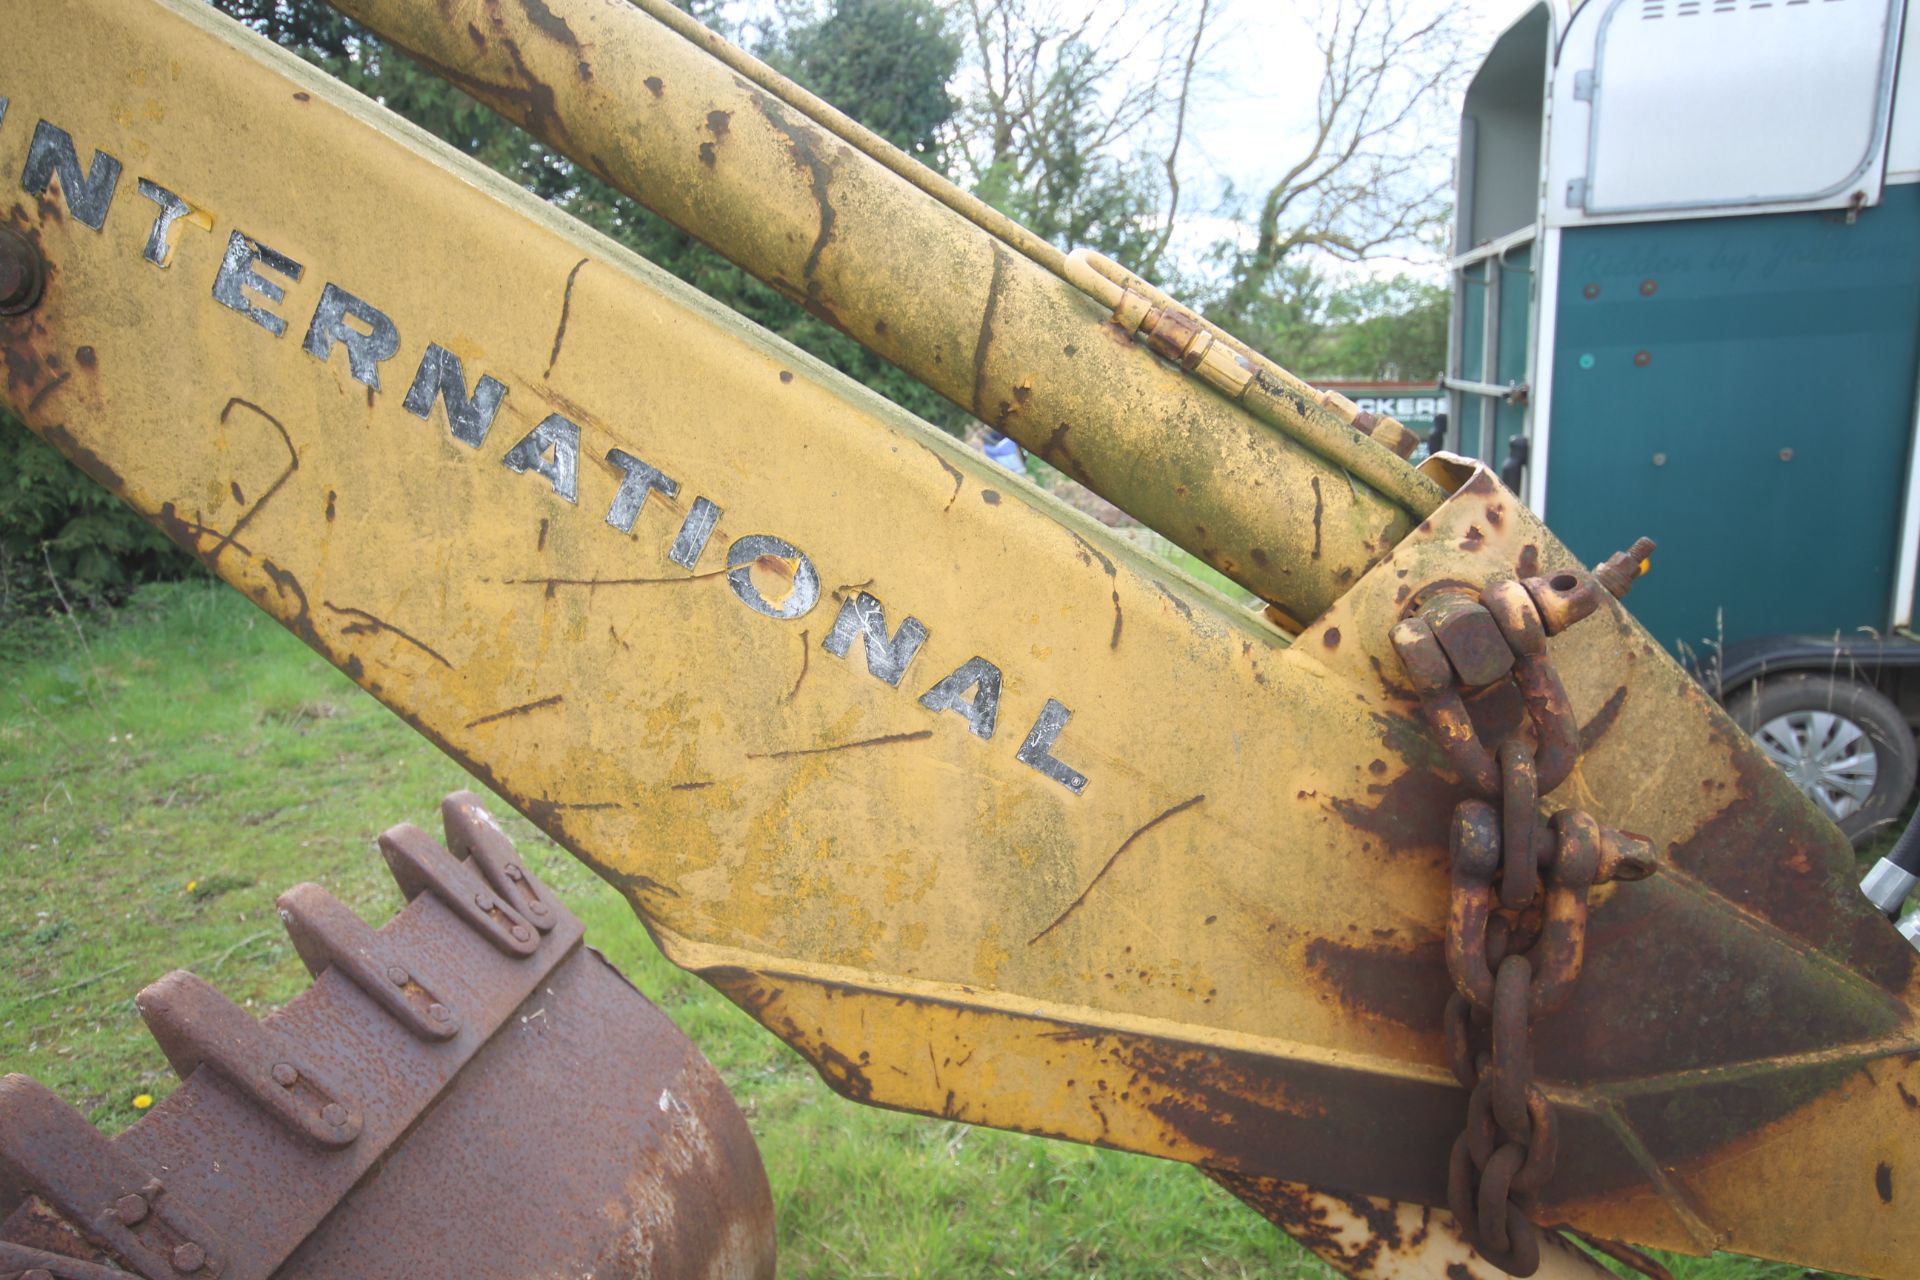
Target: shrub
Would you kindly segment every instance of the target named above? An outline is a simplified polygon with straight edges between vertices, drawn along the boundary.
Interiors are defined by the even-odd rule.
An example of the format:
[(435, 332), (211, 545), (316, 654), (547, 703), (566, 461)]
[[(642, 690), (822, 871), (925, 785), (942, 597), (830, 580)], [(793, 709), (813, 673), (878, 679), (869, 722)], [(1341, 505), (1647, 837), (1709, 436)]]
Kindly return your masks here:
[(55, 581), (73, 603), (117, 603), (142, 582), (181, 578), (198, 570), (194, 562), (5, 411), (0, 409), (0, 621), (59, 607)]

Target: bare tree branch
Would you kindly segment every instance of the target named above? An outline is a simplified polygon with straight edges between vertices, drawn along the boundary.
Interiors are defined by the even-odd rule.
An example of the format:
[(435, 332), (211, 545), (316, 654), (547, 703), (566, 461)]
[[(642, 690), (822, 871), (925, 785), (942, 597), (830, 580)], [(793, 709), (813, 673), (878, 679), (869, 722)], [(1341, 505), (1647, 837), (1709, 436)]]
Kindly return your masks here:
[(1200, 0), (1199, 10), (1194, 20), (1192, 36), (1182, 68), (1179, 93), (1177, 97), (1173, 135), (1162, 161), (1168, 194), (1160, 235), (1136, 268), (1149, 278), (1157, 274), (1160, 262), (1172, 235), (1177, 218), (1181, 191), (1177, 163), (1191, 97), (1193, 77), (1202, 52), (1212, 0)]
[(1406, 248), (1433, 230), (1445, 213), (1453, 135), (1450, 117), (1453, 95), (1468, 69), (1466, 0), (1438, 0), (1409, 4), (1394, 0), (1326, 0), (1315, 21), (1321, 76), (1313, 127), (1282, 174), (1262, 195), (1252, 220), (1252, 248), (1235, 254), (1230, 283), (1213, 311), (1230, 324), (1241, 318), (1278, 276), (1288, 258), (1308, 249), (1351, 262)]

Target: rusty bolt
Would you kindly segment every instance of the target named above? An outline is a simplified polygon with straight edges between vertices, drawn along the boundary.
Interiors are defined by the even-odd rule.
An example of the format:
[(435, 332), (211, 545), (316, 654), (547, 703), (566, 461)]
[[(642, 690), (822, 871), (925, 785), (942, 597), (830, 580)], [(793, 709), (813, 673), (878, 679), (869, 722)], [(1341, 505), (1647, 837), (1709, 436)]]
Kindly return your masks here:
[(1636, 368), (1644, 368), (1650, 365), (1652, 357), (1650, 352), (1644, 349), (1636, 352), (1633, 358), (1633, 363)]
[(300, 1077), (298, 1070), (289, 1063), (282, 1062), (273, 1064), (271, 1071), (272, 1076), (276, 1083), (285, 1088), (292, 1088), (299, 1083)]
[(348, 1114), (345, 1108), (337, 1103), (330, 1102), (325, 1105), (321, 1112), (321, 1118), (329, 1125), (337, 1128), (346, 1126), (348, 1119)]
[(16, 315), (31, 310), (41, 298), (45, 282), (45, 263), (37, 248), (18, 233), (6, 228), (0, 228), (0, 315)]
[(1611, 555), (1595, 572), (1594, 578), (1616, 598), (1625, 598), (1634, 580), (1650, 570), (1650, 558), (1657, 547), (1653, 540), (1643, 537), (1636, 540), (1628, 550)]
[(473, 901), (476, 907), (483, 912), (490, 913), (495, 909), (496, 904), (494, 899), (485, 892), (475, 893)]
[(1601, 288), (1599, 284), (1594, 282), (1589, 282), (1583, 287), (1582, 291), (1583, 297), (1589, 300), (1593, 300), (1599, 296), (1601, 292)]
[(407, 985), (411, 979), (408, 971), (398, 965), (389, 965), (386, 971), (386, 976), (394, 985), (403, 987)]
[(1390, 633), (1390, 639), (1406, 670), (1416, 695), (1433, 694), (1450, 687), (1453, 678), (1451, 668), (1429, 625), (1422, 618), (1409, 618), (1397, 624)]
[(1513, 667), (1514, 654), (1489, 613), (1482, 604), (1463, 593), (1450, 591), (1437, 596), (1422, 609), (1421, 615), (1429, 624), (1462, 684), (1472, 689), (1492, 685)]
[(524, 925), (516, 924), (510, 928), (510, 935), (515, 941), (523, 944), (531, 940), (533, 931)]
[(171, 1255), (171, 1264), (176, 1271), (183, 1273), (190, 1273), (200, 1270), (205, 1264), (206, 1259), (204, 1249), (195, 1243), (188, 1242), (175, 1247)]
[(451, 1012), (443, 1003), (435, 1002), (429, 1005), (428, 1012), (429, 1017), (435, 1022), (444, 1023), (450, 1020)]
[(1640, 283), (1639, 291), (1643, 297), (1652, 297), (1658, 290), (1658, 283), (1655, 279), (1649, 278), (1644, 280)]
[(523, 880), (526, 872), (517, 864), (509, 863), (504, 868), (504, 874), (508, 879), (517, 883)]
[(131, 1227), (144, 1220), (149, 1212), (149, 1207), (144, 1197), (136, 1193), (120, 1197), (113, 1206), (113, 1213), (116, 1220), (125, 1226)]

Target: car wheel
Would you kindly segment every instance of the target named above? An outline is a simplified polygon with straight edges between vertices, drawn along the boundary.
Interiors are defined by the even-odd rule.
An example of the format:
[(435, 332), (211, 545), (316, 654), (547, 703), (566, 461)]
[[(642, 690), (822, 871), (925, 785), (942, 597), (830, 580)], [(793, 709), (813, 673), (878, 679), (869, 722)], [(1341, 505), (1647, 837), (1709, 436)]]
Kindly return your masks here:
[(1897, 707), (1874, 688), (1848, 678), (1813, 673), (1797, 673), (1758, 680), (1737, 692), (1727, 703), (1728, 712), (1795, 784), (1857, 845), (1899, 816), (1915, 783), (1917, 754), (1914, 735)]

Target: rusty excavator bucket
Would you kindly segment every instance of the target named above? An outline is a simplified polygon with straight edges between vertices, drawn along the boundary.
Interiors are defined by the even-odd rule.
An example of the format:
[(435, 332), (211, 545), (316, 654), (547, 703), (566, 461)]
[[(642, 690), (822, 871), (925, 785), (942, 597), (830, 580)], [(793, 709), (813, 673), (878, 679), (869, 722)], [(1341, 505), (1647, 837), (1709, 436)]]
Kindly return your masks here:
[[(386, 832), (380, 846), (409, 904), (377, 931), (317, 885), (300, 884), (279, 898), (280, 916), (314, 984), (261, 1022), (190, 973), (176, 970), (140, 993), (138, 1008), (183, 1085), (111, 1141), (44, 1087), (21, 1075), (0, 1077), (0, 1275), (71, 1280), (273, 1277), (277, 1280), (465, 1280), (484, 1275), (770, 1280), (774, 1273), (773, 1210), (765, 1174), (743, 1117), (712, 1067), (666, 1017), (584, 942), (582, 925), (517, 861), (511, 844), (475, 795), (457, 792), (442, 804), (447, 846), (408, 824)], [(620, 1063), (620, 1071), (581, 1072), (580, 1063)]]
[[(857, 1101), (1191, 1162), (1354, 1275), (1599, 1274), (1563, 1233), (1694, 1253), (1725, 1249), (1892, 1280), (1920, 1259), (1920, 984), (1914, 951), (1859, 893), (1851, 848), (1634, 620), (1619, 599), (1648, 560), (1642, 545), (1589, 572), (1490, 473), (1456, 459), (1404, 464), (1405, 429), (1306, 386), (1109, 262), (1061, 253), (937, 180), (657, 0), (335, 0), (342, 11), (1246, 586), (1267, 608), (1232, 603), (192, 0), (35, 0), (0, 47), (4, 399), (29, 427), (410, 723), (628, 897), (667, 956), (712, 982)], [(57, 1215), (143, 1257), (187, 1242), (253, 1276), (321, 1257), (358, 1212), (379, 1217), (379, 1260), (454, 1228), (382, 1206), (389, 1183), (434, 1198), (444, 1150), (498, 1185), (607, 1122), (589, 1098), (620, 1101), (628, 1158), (564, 1162), (563, 1181), (516, 1180), (548, 1212), (575, 1206), (579, 1266), (673, 1216), (674, 1183), (683, 1099), (733, 1171), (701, 1211), (743, 1225), (737, 1256), (760, 1266), (764, 1191), (705, 1069), (636, 996), (617, 1026), (568, 1016), (619, 980), (531, 916), (490, 876), (485, 902), (424, 891), (378, 941), (420, 989), (338, 959), (280, 1019), (245, 1025), (185, 978), (161, 983), (147, 1005), (188, 1085), (116, 1142), (95, 1141), (17, 1080), (6, 1103), (42, 1127), (0, 1133), (25, 1228)], [(213, 1122), (294, 1161), (233, 1166), (193, 1126)], [(504, 1130), (475, 1130), (464, 1078), (501, 1071)], [(421, 853), (408, 890), (478, 876)], [(159, 1177), (158, 1217), (99, 1216)], [(517, 1212), (484, 1229), (521, 1276)], [(472, 1060), (436, 1108), (450, 1055)]]

